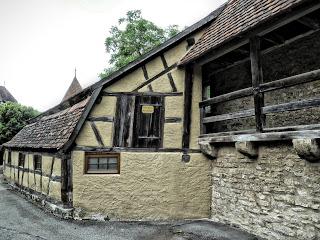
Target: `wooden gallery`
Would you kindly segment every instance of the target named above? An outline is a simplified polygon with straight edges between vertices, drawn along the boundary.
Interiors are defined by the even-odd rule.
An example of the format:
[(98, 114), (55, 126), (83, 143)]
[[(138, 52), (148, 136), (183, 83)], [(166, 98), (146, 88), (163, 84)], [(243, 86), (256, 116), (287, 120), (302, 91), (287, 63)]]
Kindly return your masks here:
[(10, 141), (5, 144), (5, 178), (20, 191), (42, 200), (45, 203), (72, 209), (74, 217), (83, 218), (100, 214), (112, 220), (197, 219), (204, 218), (233, 225), (268, 239), (320, 239), (320, 149), (319, 145), (320, 131), (320, 2), (316, 0), (231, 0), (208, 16), (112, 75), (96, 83), (34, 119)]

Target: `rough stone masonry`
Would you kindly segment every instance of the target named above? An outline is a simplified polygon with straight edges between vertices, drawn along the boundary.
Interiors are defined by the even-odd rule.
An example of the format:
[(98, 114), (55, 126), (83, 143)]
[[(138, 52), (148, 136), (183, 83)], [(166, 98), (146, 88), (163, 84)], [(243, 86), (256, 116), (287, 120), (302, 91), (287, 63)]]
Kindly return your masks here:
[(230, 224), (234, 224), (250, 232), (269, 239), (284, 239), (289, 240), (304, 239), (320, 239), (320, 163), (311, 163), (301, 159), (295, 152), (291, 143), (265, 143), (259, 146), (259, 157), (253, 160), (243, 155), (236, 150), (234, 146), (225, 146), (220, 148), (212, 170), (212, 220)]

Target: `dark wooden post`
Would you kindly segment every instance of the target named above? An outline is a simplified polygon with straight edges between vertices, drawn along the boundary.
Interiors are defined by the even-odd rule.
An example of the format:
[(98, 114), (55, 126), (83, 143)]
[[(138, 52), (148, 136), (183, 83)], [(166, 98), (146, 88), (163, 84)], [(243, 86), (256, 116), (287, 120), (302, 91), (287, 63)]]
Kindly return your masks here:
[(252, 37), (250, 40), (250, 52), (251, 64), (252, 82), (254, 101), (255, 108), (256, 128), (257, 132), (263, 132), (263, 126), (265, 121), (265, 117), (262, 113), (262, 109), (264, 105), (264, 97), (263, 93), (260, 93), (260, 86), (263, 82), (263, 74), (261, 62), (260, 44), (260, 40), (259, 37)]
[(193, 81), (193, 67), (191, 66), (187, 66), (185, 72), (185, 79), (184, 98), (184, 112), (183, 131), (182, 149), (188, 149), (189, 147), (190, 141), (190, 137), (191, 117), (192, 95)]

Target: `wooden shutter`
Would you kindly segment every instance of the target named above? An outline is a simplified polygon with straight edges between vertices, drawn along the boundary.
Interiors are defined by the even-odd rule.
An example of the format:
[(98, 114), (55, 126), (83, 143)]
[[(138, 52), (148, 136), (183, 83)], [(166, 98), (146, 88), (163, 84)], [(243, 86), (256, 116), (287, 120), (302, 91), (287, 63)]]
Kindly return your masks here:
[(135, 103), (135, 117), (133, 131), (133, 147), (142, 148), (158, 148), (162, 147), (162, 137), (164, 117), (164, 102), (163, 97), (159, 96), (137, 96)]
[(117, 102), (117, 109), (115, 118), (114, 129), (114, 144), (112, 144), (116, 147), (132, 147), (132, 135), (133, 129), (132, 131), (133, 126), (135, 101), (135, 96), (126, 95), (122, 95), (118, 97)]

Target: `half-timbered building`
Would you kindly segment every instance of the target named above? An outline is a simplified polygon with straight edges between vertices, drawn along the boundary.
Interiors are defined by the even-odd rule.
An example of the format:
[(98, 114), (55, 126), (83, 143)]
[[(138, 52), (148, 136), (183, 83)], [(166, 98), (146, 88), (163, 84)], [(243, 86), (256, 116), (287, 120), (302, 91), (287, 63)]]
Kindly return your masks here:
[(234, 225), (268, 239), (316, 239), (320, 237), (320, 184), (319, 112), (320, 46), (320, 4), (318, 0), (262, 0), (231, 0), (202, 20), (112, 75), (87, 88), (36, 118), (9, 142), (5, 144), (5, 177), (24, 191), (40, 196), (47, 201), (73, 208), (76, 216), (81, 218), (93, 214), (100, 213), (111, 219), (180, 219), (209, 218), (215, 221)]

